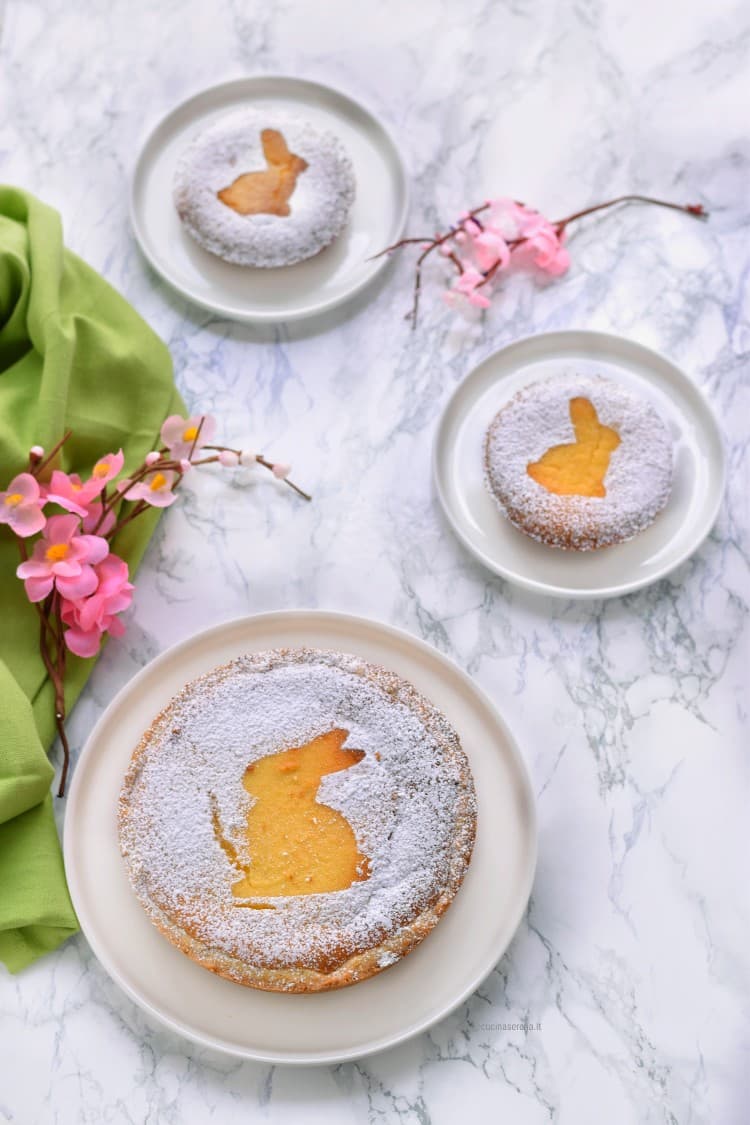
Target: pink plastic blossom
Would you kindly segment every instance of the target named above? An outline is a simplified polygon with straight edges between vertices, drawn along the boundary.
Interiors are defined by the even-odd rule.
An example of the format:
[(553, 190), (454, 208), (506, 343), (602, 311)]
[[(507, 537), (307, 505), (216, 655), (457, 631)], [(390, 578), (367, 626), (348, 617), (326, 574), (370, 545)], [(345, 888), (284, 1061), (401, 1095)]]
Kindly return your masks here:
[(534, 213), (529, 215), (522, 225), (522, 236), (524, 240), (517, 249), (514, 256), (521, 260), (529, 260), (539, 268), (553, 276), (558, 276), (566, 272), (570, 264), (569, 252), (563, 246), (564, 235), (560, 235), (552, 224), (542, 216)]
[(282, 480), (287, 478), (291, 472), (291, 465), (283, 463), (274, 463), (272, 466), (272, 474), (278, 479)]
[(166, 507), (172, 504), (177, 497), (172, 490), (179, 477), (177, 472), (166, 469), (162, 471), (158, 470), (149, 475), (143, 480), (133, 484), (126, 480), (121, 481), (118, 487), (125, 495), (126, 499), (134, 501), (143, 501), (155, 507)]
[(47, 500), (55, 502), (67, 510), (83, 517), (86, 513), (87, 507), (94, 498), (100, 495), (109, 481), (116, 477), (123, 467), (124, 457), (122, 449), (116, 454), (110, 453), (95, 463), (91, 477), (84, 484), (78, 474), (68, 474), (60, 470), (55, 470), (52, 474), (50, 482), (46, 489)]
[(61, 609), (61, 616), (64, 623), (69, 626), (64, 635), (66, 646), (79, 657), (90, 657), (97, 654), (105, 631), (115, 636), (122, 636), (126, 628), (117, 615), (127, 609), (132, 601), (133, 586), (128, 580), (129, 576), (127, 564), (116, 555), (110, 554), (94, 567), (97, 579), (96, 590), (86, 598), (64, 600)]
[(121, 448), (117, 453), (109, 453), (97, 461), (93, 467), (91, 481), (96, 481), (99, 486), (99, 491), (101, 491), (107, 483), (117, 476), (122, 470), (124, 462), (124, 455)]
[(488, 287), (484, 285), (484, 293), (477, 288), (485, 281), (483, 274), (474, 267), (467, 267), (455, 281), (453, 288), (456, 293), (466, 298), (469, 304), (481, 308), (487, 308), (491, 305), (487, 295)]
[(21, 473), (10, 482), (7, 491), (0, 492), (0, 524), (8, 524), (19, 537), (26, 538), (42, 530), (47, 522), (42, 510), (44, 501), (36, 478), (29, 473)]
[(168, 447), (171, 457), (177, 461), (191, 457), (192, 453), (198, 450), (213, 438), (216, 430), (216, 420), (209, 415), (203, 415), (197, 414), (186, 419), (178, 415), (173, 415), (167, 418), (161, 429), (161, 437), (164, 444)]
[(472, 247), (477, 266), (484, 274), (491, 269), (498, 270), (506, 268), (511, 261), (511, 253), (506, 241), (499, 231), (492, 227), (487, 227), (473, 239)]
[(503, 197), (490, 201), (487, 223), (500, 234), (508, 242), (514, 241), (521, 237), (523, 225), (529, 217), (536, 213), (509, 198)]
[(47, 522), (41, 537), (35, 544), (32, 557), (18, 566), (16, 573), (24, 582), (27, 595), (32, 602), (42, 601), (50, 592), (54, 586), (65, 599), (86, 597), (96, 589), (97, 578), (92, 566), (105, 558), (109, 551), (107, 541), (99, 536), (78, 533), (80, 529), (80, 520), (73, 514), (51, 517)]
[(97, 489), (96, 485), (89, 482), (85, 486), (78, 474), (68, 474), (60, 470), (55, 470), (52, 474), (50, 482), (45, 488), (46, 500), (58, 504), (67, 511), (82, 517), (86, 514), (86, 507), (90, 500), (96, 496), (101, 489)]
[(95, 534), (106, 537), (115, 526), (116, 518), (114, 511), (109, 509), (100, 524), (104, 505), (100, 499), (95, 499), (88, 504), (82, 522), (84, 533)]

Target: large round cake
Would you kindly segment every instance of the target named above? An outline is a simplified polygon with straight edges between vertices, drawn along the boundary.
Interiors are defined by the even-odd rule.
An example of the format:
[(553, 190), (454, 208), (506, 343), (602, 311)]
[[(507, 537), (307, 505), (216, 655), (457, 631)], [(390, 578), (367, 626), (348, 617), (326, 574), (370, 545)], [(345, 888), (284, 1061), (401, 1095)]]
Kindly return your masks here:
[(486, 485), (509, 521), (532, 538), (553, 547), (586, 551), (629, 540), (649, 526), (666, 504), (671, 491), (673, 470), (672, 441), (668, 428), (651, 403), (614, 380), (569, 373), (534, 382), (514, 396), (495, 416), (484, 439), (484, 466)]
[(243, 656), (188, 684), (157, 717), (135, 750), (122, 788), (119, 811), (120, 846), (135, 894), (161, 932), (200, 965), (242, 984), (277, 991), (310, 992), (357, 983), (397, 962), (427, 936), (455, 896), (469, 864), (475, 836), (476, 806), (472, 775), (457, 735), (437, 708), (401, 677), (352, 655), (296, 647)]
[(318, 130), (288, 111), (247, 108), (224, 115), (194, 139), (177, 160), (173, 190), (175, 206), (187, 232), (206, 250), (233, 264), (266, 268), (287, 266), (316, 255), (340, 234), (347, 222), (356, 191), (353, 166), (339, 139), (330, 132)]

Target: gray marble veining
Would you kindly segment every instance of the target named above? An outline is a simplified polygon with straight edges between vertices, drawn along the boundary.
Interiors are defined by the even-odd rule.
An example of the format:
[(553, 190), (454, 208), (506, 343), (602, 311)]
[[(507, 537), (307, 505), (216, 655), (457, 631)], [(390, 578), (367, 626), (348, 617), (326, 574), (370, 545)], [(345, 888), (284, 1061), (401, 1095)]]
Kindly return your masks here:
[[(240, 1062), (199, 1049), (154, 1024), (109, 980), (80, 936), (16, 979), (0, 972), (0, 1119), (21, 1123), (250, 1121), (451, 1125), (458, 1120), (526, 1125), (738, 1125), (748, 1119), (748, 759), (741, 732), (747, 720), (748, 510), (750, 140), (747, 133), (750, 14), (731, 0), (585, 0), (572, 6), (539, 0), (371, 2), (116, 1), (9, 0), (1, 30), (0, 157), (3, 179), (30, 188), (62, 211), (68, 243), (125, 294), (169, 344), (187, 402), (217, 415), (223, 434), (293, 462), (296, 477), (316, 494), (309, 507), (257, 476), (194, 475), (182, 501), (163, 520), (142, 568), (127, 636), (107, 648), (69, 725), (77, 745), (117, 690), (156, 653), (201, 628), (236, 615), (281, 607), (318, 606), (378, 617), (420, 634), (471, 672), (509, 718), (522, 743), (539, 803), (540, 861), (529, 910), (506, 956), (470, 1001), (426, 1035), (361, 1063), (299, 1071)], [(318, 321), (276, 329), (240, 327), (190, 307), (147, 269), (126, 218), (128, 177), (145, 126), (190, 92), (237, 74), (277, 71), (329, 81), (371, 105), (400, 137), (413, 178), (412, 230), (430, 229), (492, 193), (523, 198), (554, 217), (630, 189), (701, 201), (712, 211), (710, 224), (637, 207), (587, 221), (571, 237), (572, 270), (552, 285), (513, 277), (481, 324), (454, 318), (438, 300), (440, 281), (429, 273), (420, 328), (412, 334), (399, 318), (410, 302), (411, 269), (405, 257), (355, 303)], [(430, 448), (439, 413), (452, 388), (481, 356), (518, 335), (565, 326), (616, 331), (667, 352), (710, 394), (726, 434), (730, 468), (727, 499), (716, 527), (699, 552), (666, 581), (620, 601), (578, 604), (536, 598), (486, 573), (456, 542), (440, 515), (430, 482)]]

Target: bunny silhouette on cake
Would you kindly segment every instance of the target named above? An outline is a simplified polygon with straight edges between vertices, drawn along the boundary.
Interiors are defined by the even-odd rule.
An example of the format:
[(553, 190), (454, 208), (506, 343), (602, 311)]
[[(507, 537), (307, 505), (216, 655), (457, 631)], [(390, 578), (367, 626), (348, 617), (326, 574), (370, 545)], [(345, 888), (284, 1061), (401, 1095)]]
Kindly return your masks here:
[(621, 440), (617, 432), (599, 421), (595, 407), (587, 398), (577, 397), (570, 400), (570, 416), (575, 435), (575, 442), (553, 446), (547, 450), (539, 460), (528, 464), (527, 469), (529, 476), (549, 491), (561, 495), (578, 495), (590, 497), (603, 497), (607, 495), (604, 481), (612, 453), (619, 445)]
[(266, 170), (249, 172), (240, 175), (229, 186), (217, 192), (219, 200), (240, 214), (247, 215), (264, 213), (282, 217), (290, 215), (289, 200), (294, 192), (298, 176), (306, 170), (308, 165), (304, 159), (290, 152), (282, 133), (274, 129), (265, 129), (260, 133), (263, 152), (268, 166)]
[(334, 729), (301, 746), (262, 758), (248, 766), (243, 777), (243, 786), (254, 800), (247, 817), (247, 841), (250, 864), (241, 863), (236, 848), (221, 834), (217, 809), (214, 802), (214, 829), (220, 844), (234, 866), (242, 871), (242, 877), (231, 887), (235, 898), (300, 895), (342, 890), (369, 877), (369, 861), (358, 849), (354, 833), (348, 821), (340, 812), (315, 800), (322, 777), (354, 766), (364, 758), (364, 751), (344, 747), (348, 732), (342, 729)]

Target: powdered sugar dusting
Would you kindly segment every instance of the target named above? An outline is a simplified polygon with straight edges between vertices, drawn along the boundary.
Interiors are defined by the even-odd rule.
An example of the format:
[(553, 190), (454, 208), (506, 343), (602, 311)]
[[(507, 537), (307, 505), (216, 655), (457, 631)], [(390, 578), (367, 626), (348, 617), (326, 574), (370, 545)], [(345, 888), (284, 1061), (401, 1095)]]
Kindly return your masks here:
[[(315, 255), (338, 236), (346, 224), (355, 193), (353, 165), (337, 137), (328, 131), (320, 132), (291, 114), (272, 110), (241, 109), (222, 118), (195, 139), (178, 159), (174, 181), (174, 201), (181, 219), (194, 239), (205, 249), (234, 264), (261, 267), (277, 267), (290, 265)], [(261, 143), (261, 131), (270, 128), (281, 131), (290, 150), (307, 162), (308, 168), (299, 176), (290, 202), (291, 212), (287, 217), (267, 214), (240, 215), (216, 196), (243, 173), (264, 171), (267, 166)]]
[[(331, 954), (338, 960), (373, 947), (430, 907), (449, 886), (454, 894), (469, 859), (474, 835), (475, 799), (468, 766), (457, 737), (445, 718), (404, 680), (355, 657), (314, 649), (274, 650), (240, 658), (189, 684), (159, 717), (140, 744), (126, 778), (121, 799), (120, 842), (136, 894), (150, 912), (175, 921), (203, 946), (252, 964), (274, 968), (299, 965), (316, 967)], [(316, 895), (263, 898), (273, 909), (243, 909), (231, 892), (239, 874), (215, 838), (211, 810), (214, 800), (226, 835), (232, 840), (243, 864), (251, 863), (244, 830), (251, 801), (241, 782), (249, 763), (312, 739), (338, 726), (350, 732), (346, 745), (366, 752), (359, 764), (322, 778), (317, 799), (342, 813), (353, 829), (359, 850), (370, 859), (371, 877), (342, 891)], [(385, 950), (376, 965), (383, 969), (398, 957)]]
[[(672, 441), (667, 426), (650, 404), (613, 381), (599, 377), (584, 377), (569, 373), (535, 383), (519, 392), (495, 417), (488, 430), (485, 443), (485, 475), (488, 488), (512, 523), (534, 538), (555, 547), (588, 550), (628, 540), (647, 527), (666, 504), (671, 490), (673, 470)], [(586, 397), (594, 405), (600, 422), (616, 430), (621, 444), (612, 453), (605, 479), (606, 497), (555, 495), (529, 476), (526, 467), (555, 445), (575, 441), (569, 410), (571, 398)]]

